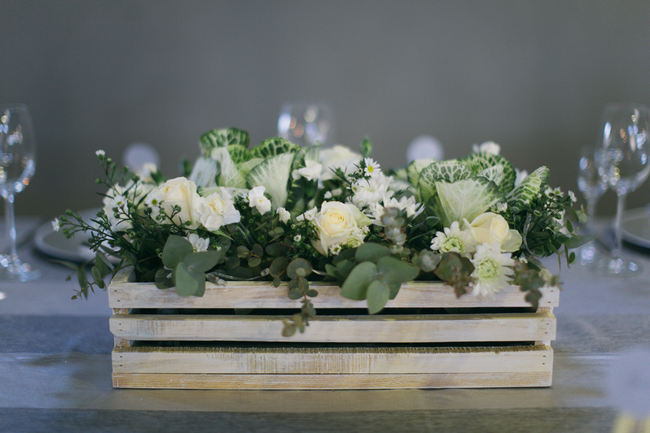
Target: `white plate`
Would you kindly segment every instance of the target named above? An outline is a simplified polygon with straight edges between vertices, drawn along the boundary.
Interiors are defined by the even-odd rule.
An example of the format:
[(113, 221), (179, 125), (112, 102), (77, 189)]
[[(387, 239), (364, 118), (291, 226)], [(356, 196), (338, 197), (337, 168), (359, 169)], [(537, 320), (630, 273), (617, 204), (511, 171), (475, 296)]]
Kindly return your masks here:
[(650, 248), (650, 205), (642, 208), (626, 211), (623, 216), (622, 227), (622, 236), (624, 240), (628, 242), (644, 248)]
[[(44, 254), (57, 258), (69, 261), (78, 262), (85, 262), (94, 258), (94, 254), (87, 245), (89, 234), (81, 232), (76, 234), (71, 239), (67, 239), (61, 232), (55, 232), (52, 227), (51, 222), (48, 222), (39, 227), (35, 235), (34, 241), (37, 249)], [(87, 209), (77, 213), (85, 220), (95, 217), (99, 209)]]

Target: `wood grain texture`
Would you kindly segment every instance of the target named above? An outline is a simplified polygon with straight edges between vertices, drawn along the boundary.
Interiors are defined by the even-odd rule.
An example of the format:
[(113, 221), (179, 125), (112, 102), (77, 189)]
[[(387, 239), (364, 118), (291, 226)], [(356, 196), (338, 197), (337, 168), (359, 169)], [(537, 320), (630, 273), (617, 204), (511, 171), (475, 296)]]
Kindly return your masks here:
[(318, 316), (311, 321), (305, 333), (297, 333), (291, 337), (282, 337), (283, 316), (170, 315), (151, 315), (143, 314), (117, 315), (110, 318), (110, 329), (114, 336), (130, 340), (209, 341), (322, 342), (356, 343), (455, 342), (539, 341), (554, 340), (556, 333), (556, 320), (551, 312), (537, 313), (433, 315), (329, 316)]
[(319, 389), (325, 390), (342, 389), (395, 389), (418, 388), (486, 388), (509, 387), (547, 387), (551, 385), (552, 375), (550, 371), (533, 371), (529, 372), (478, 373), (393, 374), (248, 374), (158, 374), (136, 373), (113, 373), (113, 387), (118, 388), (183, 389), (240, 389), (296, 390)]
[(516, 350), (500, 348), (476, 348), (470, 351), (428, 348), (360, 348), (344, 349), (334, 348), (308, 349), (295, 348), (287, 349), (250, 348), (198, 349), (167, 350), (163, 348), (144, 348), (115, 350), (112, 355), (114, 373), (155, 373), (176, 374), (180, 373), (235, 374), (394, 374), (437, 373), (496, 373), (542, 371), (552, 371), (553, 350), (547, 346), (532, 347)]
[[(174, 289), (160, 290), (152, 283), (136, 283), (128, 281), (129, 270), (124, 270), (115, 277), (109, 286), (109, 307), (114, 308), (210, 308), (214, 309), (237, 308), (300, 308), (300, 300), (292, 300), (287, 297), (288, 289), (285, 283), (275, 288), (270, 282), (228, 282), (223, 285), (207, 283), (205, 293), (202, 297), (182, 297), (176, 294)], [(530, 307), (529, 303), (524, 300), (524, 293), (514, 286), (503, 290), (492, 297), (479, 297), (468, 294), (457, 299), (452, 288), (439, 282), (412, 282), (403, 284), (397, 297), (386, 304), (386, 308), (465, 308), (488, 307)], [(319, 295), (312, 300), (316, 308), (366, 308), (366, 302), (346, 299), (340, 295), (340, 288), (327, 283), (311, 283), (312, 288), (318, 289)], [(540, 301), (540, 307), (553, 308), (559, 304), (559, 288), (545, 288), (543, 297)]]

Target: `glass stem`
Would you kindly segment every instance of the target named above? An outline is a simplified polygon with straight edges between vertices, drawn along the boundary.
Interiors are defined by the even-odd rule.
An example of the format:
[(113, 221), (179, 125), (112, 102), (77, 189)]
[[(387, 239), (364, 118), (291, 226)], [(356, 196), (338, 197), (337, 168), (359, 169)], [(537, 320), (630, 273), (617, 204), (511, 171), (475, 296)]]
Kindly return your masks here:
[(616, 216), (614, 221), (614, 225), (615, 245), (612, 255), (615, 258), (620, 258), (622, 251), (622, 246), (621, 225), (625, 202), (626, 194), (618, 194)]
[(591, 234), (595, 231), (593, 230), (594, 226), (595, 210), (597, 202), (597, 198), (592, 196), (587, 199), (587, 220), (585, 225), (586, 230), (588, 234)]

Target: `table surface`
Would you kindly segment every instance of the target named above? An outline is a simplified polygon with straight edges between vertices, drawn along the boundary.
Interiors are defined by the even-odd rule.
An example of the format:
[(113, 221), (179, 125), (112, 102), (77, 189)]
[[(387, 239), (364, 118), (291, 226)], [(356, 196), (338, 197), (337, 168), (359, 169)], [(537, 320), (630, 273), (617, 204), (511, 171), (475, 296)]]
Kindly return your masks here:
[[(644, 265), (643, 273), (632, 278), (616, 279), (603, 276), (577, 265), (559, 270), (564, 287), (559, 308), (555, 310), (558, 321), (553, 387), (538, 389), (480, 389), (337, 391), (201, 391), (179, 390), (113, 390), (111, 384), (111, 363), (112, 337), (108, 328), (109, 311), (106, 292), (97, 293), (86, 301), (71, 301), (75, 283), (64, 281), (69, 271), (34, 252), (28, 242), (20, 251), (21, 256), (42, 271), (42, 279), (28, 283), (0, 283), (0, 356), (0, 432), (46, 431), (57, 432), (211, 431), (356, 431), (545, 432), (610, 432), (617, 413), (605, 386), (606, 371), (620, 351), (636, 345), (650, 346), (650, 256), (632, 252)], [(39, 222), (35, 219), (21, 218), (18, 231), (28, 232)], [(554, 273), (558, 273), (557, 260), (548, 259), (547, 264)]]

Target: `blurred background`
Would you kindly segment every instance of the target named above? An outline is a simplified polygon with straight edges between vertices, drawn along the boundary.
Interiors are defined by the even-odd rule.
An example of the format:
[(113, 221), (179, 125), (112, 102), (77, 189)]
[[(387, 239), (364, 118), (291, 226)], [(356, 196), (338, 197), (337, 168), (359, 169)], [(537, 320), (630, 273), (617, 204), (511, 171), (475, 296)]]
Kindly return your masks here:
[[(253, 144), (275, 134), (281, 105), (289, 101), (320, 101), (329, 105), (334, 125), (333, 141), (356, 147), (367, 134), (375, 144), (375, 157), (385, 168), (404, 164), (406, 148), (414, 137), (427, 133), (440, 139), (447, 157), (464, 156), (474, 143), (492, 140), (502, 144), (502, 153), (519, 167), (531, 170), (544, 163), (552, 168), (551, 183), (575, 190), (578, 155), (582, 146), (595, 144), (602, 107), (611, 100), (650, 104), (650, 3), (646, 0), (612, 1), (323, 1), (86, 1), (0, 1), (0, 101), (28, 103), (32, 113), (38, 139), (37, 171), (31, 186), (17, 199), (17, 213), (53, 216), (67, 208), (80, 209), (98, 205), (94, 180), (100, 173), (93, 151), (102, 149), (119, 161), (129, 143), (150, 142), (161, 153), (163, 174), (173, 178), (178, 172), (178, 160), (198, 156), (197, 137), (210, 128), (234, 126), (249, 130)], [(628, 209), (650, 203), (650, 186), (648, 182), (629, 196)], [(614, 193), (608, 192), (597, 208), (600, 214), (614, 214)]]

